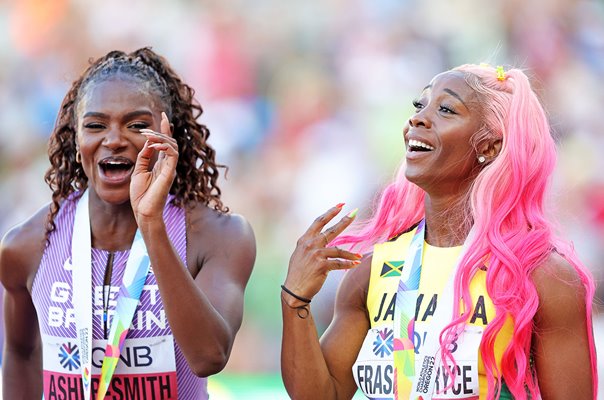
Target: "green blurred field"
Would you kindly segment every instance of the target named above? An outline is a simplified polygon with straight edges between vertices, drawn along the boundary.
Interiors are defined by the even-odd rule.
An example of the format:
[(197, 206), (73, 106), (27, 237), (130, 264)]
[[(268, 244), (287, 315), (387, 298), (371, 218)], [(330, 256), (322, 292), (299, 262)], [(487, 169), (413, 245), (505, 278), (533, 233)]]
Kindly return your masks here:
[[(209, 391), (211, 400), (233, 400), (237, 399), (254, 400), (287, 400), (289, 397), (286, 392), (279, 374), (250, 375), (220, 374), (209, 379)], [(366, 398), (359, 392), (352, 398), (356, 400)]]
[(282, 382), (280, 375), (276, 374), (266, 375), (244, 375), (220, 374), (210, 378), (208, 388), (211, 400), (224, 400), (247, 399), (251, 400), (270, 399), (289, 399)]

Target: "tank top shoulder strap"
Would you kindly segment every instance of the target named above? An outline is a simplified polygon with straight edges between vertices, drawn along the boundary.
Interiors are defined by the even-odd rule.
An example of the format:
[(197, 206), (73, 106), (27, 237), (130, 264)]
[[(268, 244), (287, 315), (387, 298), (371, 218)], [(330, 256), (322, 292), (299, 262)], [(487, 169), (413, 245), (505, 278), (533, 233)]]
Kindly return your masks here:
[(39, 281), (45, 272), (44, 268), (52, 268), (59, 262), (62, 267), (65, 260), (65, 254), (67, 250), (71, 248), (72, 235), (77, 198), (81, 192), (75, 192), (71, 194), (62, 202), (58, 211), (54, 218), (55, 230), (49, 234), (48, 240), (43, 252), (39, 267), (32, 284), (32, 294), (36, 292)]

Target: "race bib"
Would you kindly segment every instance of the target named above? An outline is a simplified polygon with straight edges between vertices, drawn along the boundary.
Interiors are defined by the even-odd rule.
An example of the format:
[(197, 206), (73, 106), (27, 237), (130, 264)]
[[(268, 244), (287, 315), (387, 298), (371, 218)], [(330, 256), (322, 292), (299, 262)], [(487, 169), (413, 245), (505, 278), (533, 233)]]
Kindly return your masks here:
[[(106, 397), (117, 400), (163, 399), (169, 400), (178, 398), (173, 336), (169, 335), (161, 337), (126, 339), (114, 376), (110, 384)], [(43, 364), (44, 400), (63, 399), (77, 400), (84, 399), (80, 369), (80, 354), (77, 345), (77, 339), (62, 338), (43, 335)], [(92, 340), (92, 395), (96, 396), (106, 344), (106, 340)]]
[[(416, 356), (415, 365), (416, 374), (419, 374), (415, 391), (416, 395), (426, 394), (428, 387), (428, 382), (432, 375), (436, 375), (433, 399), (479, 399), (478, 362), (478, 352), (483, 330), (480, 326), (467, 325), (464, 333), (453, 345), (452, 352), (457, 364), (455, 371), (455, 381), (453, 386), (445, 390), (452, 380), (440, 366), (440, 361), (434, 357), (421, 353), (427, 332), (421, 324), (416, 324), (416, 329), (414, 333), (414, 343)], [(369, 329), (361, 347), (360, 351), (352, 371), (357, 386), (367, 398), (375, 400), (394, 400), (393, 329), (386, 327)]]
[(370, 399), (379, 400), (389, 400), (394, 399), (394, 378), (393, 349), (393, 330), (389, 327), (383, 327), (369, 329), (363, 343), (356, 361), (353, 367), (353, 375), (358, 388)]
[(433, 375), (436, 374), (432, 399), (479, 399), (478, 356), (479, 347), (482, 337), (483, 328), (471, 325), (466, 326), (464, 332), (452, 345), (451, 351), (456, 363), (454, 372), (455, 378), (453, 386), (445, 390), (451, 383), (451, 378), (446, 372), (441, 364), (440, 355), (435, 356), (422, 352), (427, 333), (422, 324), (416, 324), (414, 334), (416, 383), (414, 390), (416, 396), (425, 395), (429, 393), (429, 382)]

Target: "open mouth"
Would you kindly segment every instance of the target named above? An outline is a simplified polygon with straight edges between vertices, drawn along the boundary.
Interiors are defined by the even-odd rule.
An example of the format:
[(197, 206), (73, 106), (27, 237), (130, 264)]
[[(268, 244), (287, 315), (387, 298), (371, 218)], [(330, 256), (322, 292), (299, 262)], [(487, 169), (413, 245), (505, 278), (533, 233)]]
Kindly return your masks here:
[(434, 147), (428, 144), (418, 140), (412, 139), (411, 138), (408, 142), (408, 151), (413, 152), (426, 152), (434, 150)]
[(134, 167), (134, 162), (124, 157), (107, 157), (98, 162), (99, 169), (104, 178), (110, 181), (115, 182), (120, 182), (129, 179)]

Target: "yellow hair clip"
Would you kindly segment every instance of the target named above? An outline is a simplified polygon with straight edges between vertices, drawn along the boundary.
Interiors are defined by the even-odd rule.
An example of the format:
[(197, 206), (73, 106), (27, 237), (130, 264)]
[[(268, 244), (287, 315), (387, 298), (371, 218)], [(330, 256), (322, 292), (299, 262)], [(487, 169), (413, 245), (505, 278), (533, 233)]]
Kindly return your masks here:
[(497, 66), (496, 70), (497, 78), (500, 81), (504, 81), (506, 78), (506, 74), (504, 70), (503, 66)]
[(490, 67), (490, 64), (486, 63), (482, 62), (484, 63), (480, 63), (479, 66), (483, 68), (487, 68)]

